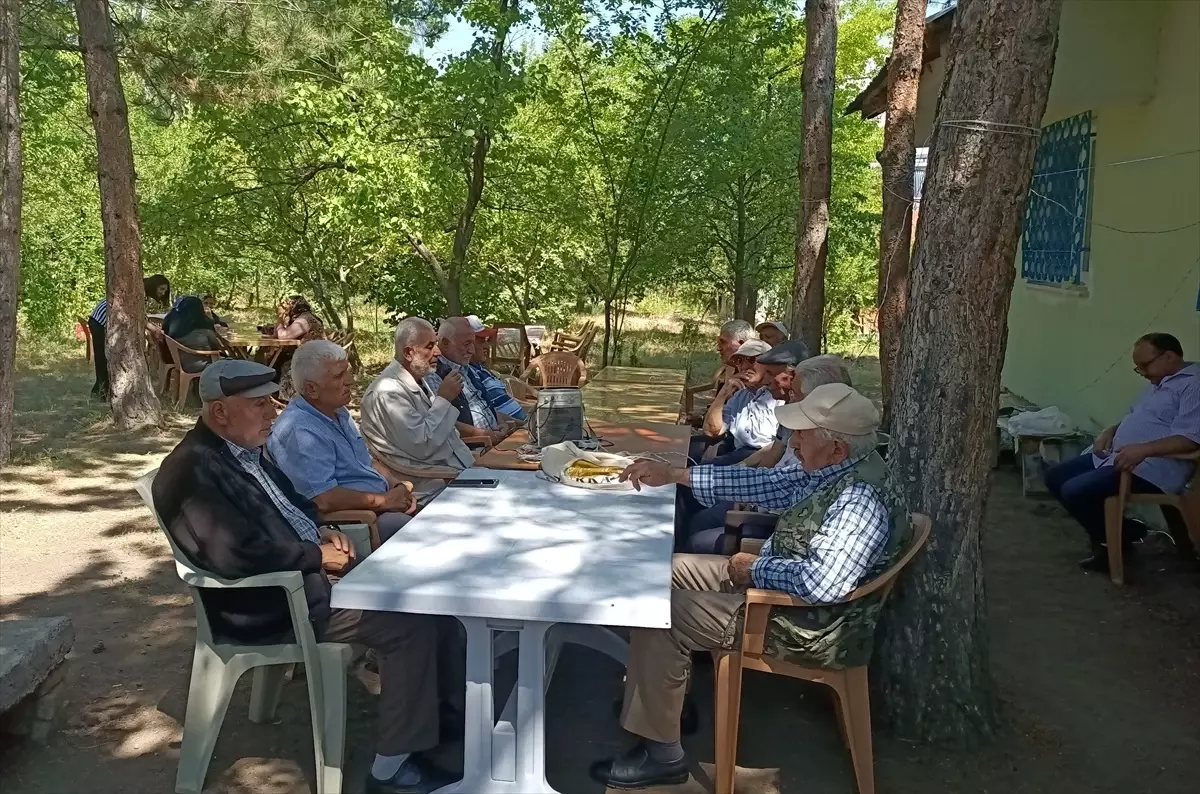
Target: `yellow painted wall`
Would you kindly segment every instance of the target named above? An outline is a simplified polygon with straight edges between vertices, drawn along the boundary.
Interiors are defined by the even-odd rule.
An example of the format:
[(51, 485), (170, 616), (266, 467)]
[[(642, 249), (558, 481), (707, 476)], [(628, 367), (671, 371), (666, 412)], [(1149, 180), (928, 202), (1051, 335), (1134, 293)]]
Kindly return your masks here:
[[(1190, 360), (1200, 360), (1200, 312), (1196, 311), (1200, 277), (1200, 226), (1168, 234), (1125, 234), (1096, 224), (1138, 231), (1171, 229), (1200, 222), (1200, 152), (1200, 91), (1200, 3), (1195, 0), (1067, 0), (1064, 4), (1053, 81), (1043, 125), (1090, 110), (1096, 135), (1090, 263), (1082, 292), (1029, 284), (1020, 279), (1020, 254), (1009, 316), (1009, 337), (1002, 383), (1016, 393), (1041, 405), (1057, 405), (1083, 427), (1099, 428), (1119, 419), (1145, 382), (1133, 372), (1129, 353), (1136, 338), (1150, 330), (1176, 334)], [(919, 92), (917, 141), (927, 142), (944, 73), (944, 58), (927, 65)], [(1114, 165), (1129, 160), (1179, 154), (1161, 159)]]
[[(1098, 224), (1134, 231), (1172, 229), (1200, 222), (1200, 152), (1200, 83), (1200, 4), (1191, 0), (1146, 4), (1135, 1), (1086, 3), (1094, 8), (1123, 5), (1138, 8), (1161, 5), (1153, 54), (1153, 98), (1139, 102), (1134, 98), (1149, 81), (1127, 80), (1112, 101), (1089, 105), (1080, 101), (1089, 91), (1053, 91), (1044, 124), (1090, 109), (1096, 134), (1090, 266), (1082, 293), (1028, 284), (1020, 278), (1020, 261), (1009, 314), (1009, 338), (1003, 380), (1006, 387), (1040, 405), (1057, 405), (1083, 426), (1102, 427), (1119, 419), (1145, 382), (1133, 372), (1129, 353), (1135, 338), (1148, 331), (1164, 331), (1178, 336), (1191, 360), (1200, 360), (1200, 312), (1196, 311), (1200, 282), (1200, 225), (1167, 234), (1125, 234)], [(1072, 83), (1087, 71), (1078, 67), (1091, 51), (1084, 45), (1060, 52), (1053, 86), (1068, 68)], [(1177, 154), (1150, 161), (1114, 165), (1123, 161)], [(1143, 51), (1144, 38), (1133, 31), (1129, 37)]]

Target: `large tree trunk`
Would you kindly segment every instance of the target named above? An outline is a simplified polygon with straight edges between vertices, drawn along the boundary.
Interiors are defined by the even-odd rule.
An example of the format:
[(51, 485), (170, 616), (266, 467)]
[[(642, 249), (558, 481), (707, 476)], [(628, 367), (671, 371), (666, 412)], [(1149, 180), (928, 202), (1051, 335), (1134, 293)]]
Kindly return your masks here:
[(109, 377), (109, 394), (114, 420), (119, 427), (127, 428), (161, 422), (161, 408), (152, 386), (145, 354), (145, 297), (140, 256), (140, 233), (133, 156), (128, 124), (128, 112), (122, 88), (110, 24), (108, 0), (74, 0), (79, 24), (90, 112), (96, 137), (98, 174), (104, 236), (108, 317), (105, 337)]
[(473, 148), (465, 202), (457, 223), (453, 242), (452, 255), (449, 272), (449, 279), (454, 287), (451, 294), (446, 294), (449, 316), (457, 316), (461, 314), (460, 287), (461, 276), (464, 271), (469, 247), (473, 237), (477, 208), (482, 197), (485, 185), (485, 168), (487, 154), (490, 148), (491, 138), (487, 130), (481, 129), (476, 132)]
[(806, 41), (802, 79), (802, 150), (799, 163), (801, 202), (796, 219), (795, 267), (791, 325), (794, 336), (803, 340), (813, 354), (820, 353), (823, 337), (824, 281), (828, 248), (829, 202), (831, 185), (832, 125), (837, 29), (837, 0), (805, 0)]
[(18, 34), (20, 23), (20, 0), (0, 0), (0, 159), (0, 294), (0, 466), (10, 459), (14, 415), (16, 330), (20, 277), (20, 248), (23, 172), (19, 91), (20, 72)]
[(888, 89), (884, 144), (881, 158), (883, 191), (878, 292), (878, 319), (881, 377), (885, 426), (890, 426), (894, 377), (899, 349), (899, 336), (907, 304), (909, 287), (908, 283), (912, 236), (913, 178), (915, 156), (915, 121), (922, 63), (926, 0), (898, 0), (892, 50), (888, 65)]
[(931, 543), (901, 578), (884, 623), (872, 678), (882, 697), (874, 699), (883, 721), (902, 737), (918, 740), (964, 741), (992, 731), (995, 713), (990, 671), (985, 593), (980, 554), (980, 531), (989, 482), (991, 440), (994, 433), (1015, 257), (1037, 144), (1037, 132), (1049, 92), (1062, 0), (972, 0), (959, 4), (933, 138), (900, 353), (893, 410), (891, 470), (911, 509), (934, 517)]

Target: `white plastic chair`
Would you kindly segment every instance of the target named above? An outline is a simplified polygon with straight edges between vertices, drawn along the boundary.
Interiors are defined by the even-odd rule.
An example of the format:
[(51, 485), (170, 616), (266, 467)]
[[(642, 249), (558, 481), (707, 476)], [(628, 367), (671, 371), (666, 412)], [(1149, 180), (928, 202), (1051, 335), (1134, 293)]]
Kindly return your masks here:
[[(277, 572), (228, 581), (196, 567), (177, 548), (154, 507), (151, 488), (157, 469), (137, 479), (136, 488), (166, 536), (175, 560), (178, 575), (189, 588), (196, 614), (196, 643), (175, 787), (176, 794), (199, 794), (233, 690), (243, 672), (253, 669), (250, 720), (257, 723), (272, 723), (286, 676), (296, 662), (305, 664), (313, 729), (317, 794), (339, 794), (342, 787), (346, 709), (346, 672), (352, 657), (350, 644), (317, 643), (309, 619), (301, 572)], [(249, 588), (282, 587), (286, 591), (296, 642), (273, 645), (235, 645), (215, 641), (199, 592), (200, 588)], [(361, 558), (370, 552), (369, 529), (364, 525), (345, 525), (339, 528), (350, 537)]]

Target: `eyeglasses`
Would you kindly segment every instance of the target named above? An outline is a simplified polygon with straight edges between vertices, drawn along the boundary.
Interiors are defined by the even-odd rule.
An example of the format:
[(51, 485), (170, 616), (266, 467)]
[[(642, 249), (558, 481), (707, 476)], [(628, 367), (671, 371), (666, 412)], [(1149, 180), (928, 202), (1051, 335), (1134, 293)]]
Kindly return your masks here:
[(1148, 361), (1142, 364), (1135, 364), (1133, 370), (1140, 375), (1145, 376), (1149, 367), (1151, 366), (1164, 355), (1167, 351), (1163, 351)]

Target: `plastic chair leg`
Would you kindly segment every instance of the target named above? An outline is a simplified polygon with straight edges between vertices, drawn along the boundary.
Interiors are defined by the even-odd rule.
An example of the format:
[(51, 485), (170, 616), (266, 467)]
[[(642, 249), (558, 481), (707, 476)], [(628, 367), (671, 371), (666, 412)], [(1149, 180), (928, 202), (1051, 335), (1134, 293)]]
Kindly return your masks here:
[(853, 667), (844, 671), (841, 707), (841, 712), (856, 778), (858, 794), (874, 794), (873, 752), (868, 682), (868, 667)]
[(195, 650), (178, 765), (175, 791), (179, 794), (200, 794), (216, 741), (236, 683), (246, 666), (235, 659), (227, 664), (210, 646), (198, 644)]
[(742, 665), (740, 652), (718, 654), (716, 661), (715, 679), (716, 683), (715, 716), (715, 777), (714, 786), (715, 794), (732, 794), (734, 790), (742, 682)]
[(312, 714), (313, 723), (320, 719), (321, 733), (316, 750), (317, 774), (317, 794), (340, 794), (342, 789), (346, 722), (347, 671), (351, 658), (351, 648), (346, 645), (321, 644), (318, 649), (321, 664), (320, 681), (312, 681), (309, 686), (320, 686), (322, 690), (322, 715)]
[(287, 679), (290, 665), (264, 665), (253, 668), (252, 688), (250, 703), (249, 719), (255, 723), (270, 723), (274, 721), (283, 686)]

